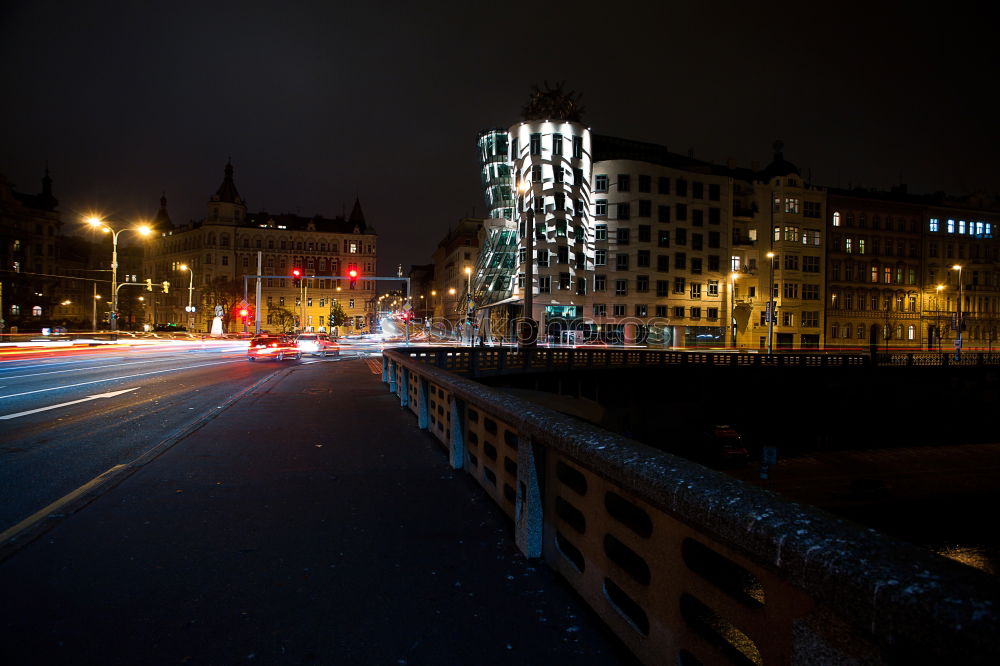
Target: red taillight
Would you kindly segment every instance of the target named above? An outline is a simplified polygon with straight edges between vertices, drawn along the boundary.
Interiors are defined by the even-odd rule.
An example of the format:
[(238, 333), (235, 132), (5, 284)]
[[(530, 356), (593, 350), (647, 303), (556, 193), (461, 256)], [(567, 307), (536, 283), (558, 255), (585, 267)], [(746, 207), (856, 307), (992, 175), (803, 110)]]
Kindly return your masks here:
[(272, 347), (276, 347), (278, 346), (277, 343), (272, 343), (268, 346)]

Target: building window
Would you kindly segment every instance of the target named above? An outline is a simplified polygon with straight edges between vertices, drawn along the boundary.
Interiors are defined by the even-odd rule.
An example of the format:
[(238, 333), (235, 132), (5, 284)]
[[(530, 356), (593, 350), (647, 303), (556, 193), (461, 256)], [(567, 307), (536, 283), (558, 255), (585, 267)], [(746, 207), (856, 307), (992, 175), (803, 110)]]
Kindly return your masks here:
[(607, 192), (609, 183), (608, 179), (608, 175), (604, 174), (600, 174), (595, 176), (595, 192)]
[(630, 192), (630, 175), (626, 174), (618, 174), (618, 192)]
[(630, 203), (618, 203), (617, 208), (618, 212), (617, 219), (624, 220), (630, 219)]
[(804, 201), (804, 211), (803, 213), (804, 217), (821, 219), (821, 202)]
[(607, 309), (606, 304), (594, 304), (593, 309), (593, 316), (598, 317), (605, 317), (607, 314)]
[(700, 299), (702, 294), (702, 287), (701, 283), (692, 282), (690, 285), (690, 298), (695, 299)]
[(645, 293), (649, 291), (649, 276), (641, 275), (636, 277), (636, 292)]
[(666, 205), (658, 205), (658, 221), (662, 223), (669, 223), (671, 220), (671, 210), (670, 206)]
[(819, 326), (819, 311), (807, 311), (802, 313), (801, 324), (803, 328), (815, 328)]
[(675, 277), (673, 283), (673, 293), (678, 294), (684, 294), (686, 289), (686, 277)]
[[(802, 259), (802, 268), (803, 272), (820, 273), (820, 258), (816, 256), (804, 256)], [(835, 277), (834, 279), (839, 279)]]
[(674, 316), (678, 318), (684, 318), (685, 314), (685, 308), (682, 306), (675, 306), (673, 309)]
[(694, 306), (690, 308), (690, 315), (691, 319), (701, 319), (701, 307)]
[(582, 138), (578, 136), (573, 136), (573, 158), (582, 158)]
[(551, 293), (551, 276), (547, 276), (543, 275), (538, 277), (539, 291), (541, 293)]
[(613, 315), (616, 317), (625, 317), (625, 310), (626, 306), (623, 304), (613, 304)]
[(637, 253), (637, 267), (644, 268), (650, 266), (650, 250), (639, 250)]
[(595, 227), (595, 240), (600, 241), (607, 240), (607, 224), (596, 224)]
[(670, 179), (667, 177), (658, 177), (658, 194), (665, 195), (670, 194)]
[(710, 296), (717, 297), (719, 294), (719, 280), (708, 280), (708, 295)]
[(636, 304), (634, 308), (635, 316), (638, 317), (643, 317), (643, 318), (648, 316), (648, 309), (646, 304)]
[(616, 256), (616, 270), (628, 270), (629, 266), (629, 255), (626, 253), (617, 253)]
[(630, 240), (630, 228), (618, 228), (616, 232), (617, 238), (617, 243), (620, 245), (625, 245), (629, 244)]
[(606, 291), (606, 275), (594, 275), (594, 291)]
[(834, 212), (832, 218), (832, 226), (837, 227), (841, 226), (841, 214), (838, 212)]
[(658, 239), (657, 243), (658, 247), (670, 247), (670, 234), (668, 230), (658, 230)]
[(563, 155), (563, 138), (561, 134), (553, 134), (552, 139), (552, 151), (554, 155)]
[(622, 296), (627, 295), (628, 291), (628, 283), (627, 279), (616, 279), (615, 284), (615, 296)]
[(669, 294), (669, 281), (665, 280), (656, 280), (656, 297), (667, 297)]
[(532, 133), (530, 136), (530, 155), (541, 155), (541, 133)]
[(607, 265), (607, 250), (603, 249), (595, 250), (595, 266), (603, 266)]

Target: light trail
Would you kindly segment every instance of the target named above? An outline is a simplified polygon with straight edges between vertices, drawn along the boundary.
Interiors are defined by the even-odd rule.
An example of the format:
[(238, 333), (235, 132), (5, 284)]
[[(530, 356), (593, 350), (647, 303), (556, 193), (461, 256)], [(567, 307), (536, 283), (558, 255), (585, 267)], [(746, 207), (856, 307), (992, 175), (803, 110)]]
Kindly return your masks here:
[(203, 367), (206, 367), (228, 363), (232, 361), (218, 361), (207, 363), (180, 367), (122, 376), (96, 380), (74, 384), (35, 390), (19, 393), (0, 396), (0, 399), (12, 398), (46, 392), (78, 387), (107, 382), (118, 381), (139, 377), (161, 374)]

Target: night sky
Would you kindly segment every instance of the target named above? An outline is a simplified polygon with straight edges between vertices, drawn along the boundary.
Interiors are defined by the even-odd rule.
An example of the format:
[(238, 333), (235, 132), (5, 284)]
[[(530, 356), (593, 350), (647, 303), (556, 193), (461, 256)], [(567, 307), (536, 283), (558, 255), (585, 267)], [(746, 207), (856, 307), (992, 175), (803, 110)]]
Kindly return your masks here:
[(0, 169), (20, 192), (36, 193), (47, 161), (67, 228), (83, 213), (96, 209), (122, 220), (153, 216), (163, 190), (175, 223), (203, 217), (231, 156), (237, 185), (250, 210), (332, 216), (349, 212), (356, 195), (380, 236), (380, 274), (395, 274), (396, 264), (427, 263), (448, 226), (464, 216), (484, 214), (474, 143), (479, 130), (515, 124), (533, 84), (556, 83), (582, 94), (586, 120), (595, 132), (651, 142), (710, 161), (767, 164), (774, 139), (784, 140), (785, 156), (820, 185), (888, 188), (905, 181), (913, 192), (998, 192), (998, 112), (990, 97), (996, 87), (997, 51), (989, 17), (951, 3), (932, 14), (913, 14), (913, 3), (589, 2), (456, 3), (420, 2), (25, 2), (8, 0), (0, 4), (0, 71), (4, 101), (0, 106)]

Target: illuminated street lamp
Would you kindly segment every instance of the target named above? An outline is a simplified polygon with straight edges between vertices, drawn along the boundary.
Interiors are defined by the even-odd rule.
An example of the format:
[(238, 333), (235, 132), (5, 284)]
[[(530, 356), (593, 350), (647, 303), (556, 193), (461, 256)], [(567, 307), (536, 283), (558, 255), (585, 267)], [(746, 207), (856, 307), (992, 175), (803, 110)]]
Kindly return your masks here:
[(466, 266), (464, 270), (467, 277), (467, 313), (466, 326), (468, 330), (470, 346), (474, 344), (473, 333), (473, 309), (474, 305), (471, 287), (471, 278), (472, 270), (471, 266)]
[(193, 271), (187, 264), (181, 264), (177, 267), (181, 270), (188, 271), (189, 273), (189, 297), (188, 304), (186, 308), (186, 312), (193, 313), (195, 309), (192, 303), (193, 281)]
[(774, 260), (776, 256), (774, 252), (769, 252), (765, 254), (769, 261), (770, 265), (769, 278), (769, 283), (767, 286), (768, 297), (767, 306), (769, 310), (768, 315), (768, 341), (767, 343), (769, 355), (773, 353), (773, 337), (774, 323), (776, 316), (776, 310), (774, 298)]
[(957, 330), (957, 335), (955, 345), (955, 360), (959, 362), (962, 344), (963, 312), (962, 314), (963, 298), (962, 265), (954, 264), (951, 269), (958, 271), (959, 295), (957, 309), (957, 320), (956, 324)]
[(731, 340), (733, 348), (737, 348), (737, 341), (736, 337), (737, 333), (737, 323), (735, 315), (735, 284), (738, 277), (738, 273), (734, 271), (730, 275), (730, 298)]
[(117, 230), (112, 229), (105, 221), (96, 216), (91, 216), (86, 219), (87, 224), (95, 228), (99, 228), (106, 233), (111, 233), (113, 245), (112, 265), (112, 276), (111, 291), (112, 295), (111, 316), (111, 325), (112, 331), (117, 331), (117, 314), (118, 306), (117, 283), (117, 271), (118, 265), (117, 258), (118, 236), (125, 231), (134, 231), (143, 236), (149, 235), (152, 231), (148, 226), (144, 224), (137, 227), (128, 227)]

